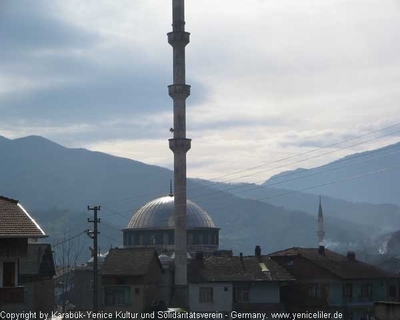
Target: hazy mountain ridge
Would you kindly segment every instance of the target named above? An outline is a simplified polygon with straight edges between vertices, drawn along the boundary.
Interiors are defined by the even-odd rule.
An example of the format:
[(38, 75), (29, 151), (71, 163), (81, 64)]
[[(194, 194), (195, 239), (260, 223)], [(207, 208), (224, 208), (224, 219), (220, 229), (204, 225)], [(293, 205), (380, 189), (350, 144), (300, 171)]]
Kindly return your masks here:
[[(69, 149), (40, 137), (32, 136), (14, 140), (0, 139), (0, 146), (3, 151), (0, 155), (0, 194), (17, 199), (35, 216), (49, 234), (59, 237), (71, 229), (77, 233), (88, 228), (87, 219), (90, 213), (86, 211), (87, 205), (101, 205), (100, 218), (101, 248), (122, 244), (122, 234), (120, 230), (126, 226), (133, 212), (150, 200), (169, 193), (169, 180), (173, 177), (173, 173), (167, 169), (84, 149)], [(188, 197), (208, 211), (221, 231), (221, 247), (251, 253), (257, 243), (263, 247), (263, 252), (269, 252), (292, 246), (317, 246), (316, 224), (317, 200), (312, 203), (313, 210), (299, 211), (300, 207), (290, 210), (267, 203), (238, 197), (228, 192), (217, 192), (214, 188), (196, 180), (188, 179)], [(355, 244), (372, 232), (374, 227), (327, 215), (328, 241), (344, 244)]]
[(263, 184), (265, 187), (271, 186), (289, 190), (303, 190), (308, 193), (313, 194), (320, 194), (336, 198), (345, 199), (351, 201), (374, 203), (378, 204), (385, 203), (400, 205), (400, 198), (397, 189), (397, 182), (400, 178), (400, 143), (396, 143), (379, 149), (354, 154), (332, 162), (325, 165), (310, 169), (298, 169), (273, 176)]

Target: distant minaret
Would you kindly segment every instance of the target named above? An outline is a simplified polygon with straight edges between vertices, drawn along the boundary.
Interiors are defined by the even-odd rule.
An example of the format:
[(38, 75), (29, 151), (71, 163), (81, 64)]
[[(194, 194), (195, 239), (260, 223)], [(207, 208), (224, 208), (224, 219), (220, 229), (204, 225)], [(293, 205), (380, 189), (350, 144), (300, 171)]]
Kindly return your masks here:
[(320, 247), (324, 246), (324, 239), (325, 235), (324, 226), (324, 221), (322, 208), (321, 199), (321, 195), (319, 198), (319, 202), (318, 221), (318, 229), (317, 233), (318, 237), (318, 242)]
[(174, 154), (174, 219), (175, 227), (174, 232), (175, 254), (175, 286), (187, 287), (187, 240), (186, 217), (187, 198), (186, 191), (186, 154), (191, 146), (191, 140), (186, 138), (186, 100), (190, 93), (190, 86), (185, 83), (185, 48), (189, 41), (189, 33), (185, 32), (184, 9), (184, 0), (172, 0), (173, 8), (173, 31), (168, 34), (168, 42), (173, 48), (173, 84), (169, 86), (169, 94), (173, 100), (173, 112), (174, 116), (173, 129), (173, 139), (169, 139), (169, 146)]

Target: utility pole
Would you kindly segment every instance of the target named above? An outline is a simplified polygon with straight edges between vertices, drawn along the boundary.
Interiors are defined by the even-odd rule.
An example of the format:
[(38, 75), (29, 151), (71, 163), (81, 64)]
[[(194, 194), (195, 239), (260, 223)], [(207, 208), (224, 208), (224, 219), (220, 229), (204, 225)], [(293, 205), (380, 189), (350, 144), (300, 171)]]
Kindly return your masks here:
[(98, 310), (98, 260), (97, 262), (98, 254), (98, 236), (99, 232), (98, 231), (97, 224), (100, 223), (100, 219), (97, 218), (97, 212), (100, 211), (100, 206), (94, 206), (92, 207), (88, 206), (87, 209), (89, 211), (94, 211), (94, 218), (92, 219), (88, 218), (88, 222), (93, 224), (93, 231), (89, 231), (88, 234), (92, 237), (93, 241), (93, 277), (93, 311), (95, 314)]

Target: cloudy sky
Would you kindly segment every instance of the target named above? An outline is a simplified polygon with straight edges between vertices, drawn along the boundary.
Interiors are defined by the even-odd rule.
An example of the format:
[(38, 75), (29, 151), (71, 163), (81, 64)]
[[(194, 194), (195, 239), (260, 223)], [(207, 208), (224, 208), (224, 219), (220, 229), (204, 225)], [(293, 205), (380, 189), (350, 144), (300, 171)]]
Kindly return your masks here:
[[(191, 33), (191, 42), (187, 49), (187, 81), (192, 87), (192, 94), (187, 101), (187, 136), (193, 140), (188, 156), (188, 175), (192, 177), (213, 178), (240, 171), (234, 179), (260, 183), (274, 173), (292, 168), (316, 166), (349, 154), (390, 144), (399, 141), (400, 119), (400, 0), (186, 0), (186, 30)], [(172, 101), (167, 94), (167, 87), (172, 81), (172, 51), (165, 34), (171, 30), (171, 0), (68, 0), (62, 1), (40, 0), (0, 0), (0, 135), (13, 139), (29, 135), (40, 135), (68, 147), (82, 147), (172, 168), (172, 153), (168, 148), (169, 129), (172, 125)], [(255, 174), (246, 169), (264, 164)]]

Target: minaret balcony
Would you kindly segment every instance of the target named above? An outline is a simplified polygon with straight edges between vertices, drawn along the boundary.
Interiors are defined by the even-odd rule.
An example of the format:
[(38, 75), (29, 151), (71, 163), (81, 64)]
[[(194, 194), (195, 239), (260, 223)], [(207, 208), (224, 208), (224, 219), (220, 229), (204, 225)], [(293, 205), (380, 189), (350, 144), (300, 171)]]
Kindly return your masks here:
[(171, 97), (172, 98), (177, 98), (186, 99), (190, 94), (190, 85), (182, 84), (173, 84), (175, 85), (170, 85), (168, 86), (169, 94)]
[(172, 47), (177, 46), (186, 46), (190, 41), (190, 33), (183, 31), (174, 31), (167, 34), (168, 38), (168, 42)]
[(181, 138), (172, 138), (174, 139), (169, 139), (169, 146), (171, 150), (175, 153), (175, 152), (182, 153), (186, 153), (191, 147), (191, 139)]

